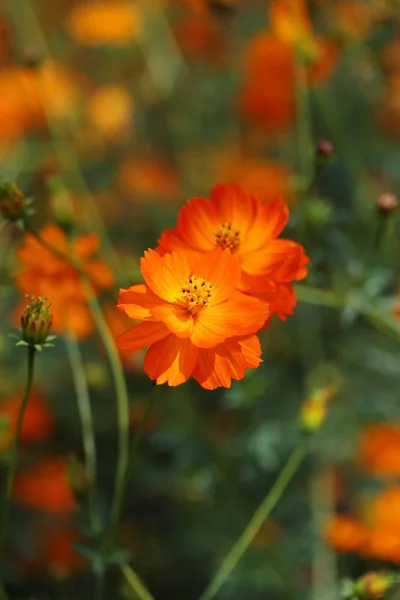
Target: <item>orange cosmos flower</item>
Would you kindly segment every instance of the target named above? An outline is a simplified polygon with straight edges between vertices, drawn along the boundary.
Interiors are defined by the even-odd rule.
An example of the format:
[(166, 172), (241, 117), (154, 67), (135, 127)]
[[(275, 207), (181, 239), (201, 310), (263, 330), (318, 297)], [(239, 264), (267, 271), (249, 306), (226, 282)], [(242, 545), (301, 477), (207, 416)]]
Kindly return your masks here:
[[(24, 415), (21, 432), (21, 442), (26, 443), (40, 441), (50, 436), (54, 429), (54, 420), (52, 414), (46, 404), (43, 395), (37, 391), (33, 390), (30, 395), (29, 400)], [(5, 428), (0, 433), (0, 450), (5, 450), (9, 448), (14, 437), (22, 398), (22, 394), (14, 396), (0, 404), (0, 418), (5, 420)]]
[(353, 517), (344, 515), (334, 515), (326, 524), (324, 530), (324, 537), (327, 543), (337, 551), (340, 552), (357, 552), (364, 547), (367, 537), (367, 531), (363, 524), (357, 519)]
[(263, 205), (257, 196), (247, 194), (238, 184), (217, 185), (212, 191), (210, 200), (203, 198), (191, 199), (180, 211), (176, 229), (166, 230), (160, 238), (158, 251), (162, 254), (178, 248), (188, 248), (201, 252), (210, 251), (214, 247), (229, 248), (239, 259), (242, 271), (239, 287), (241, 291), (258, 295), (260, 299), (271, 304), (270, 309), (281, 316), (292, 314), (296, 301), (290, 282), (304, 278), (307, 273), (305, 268), (309, 260), (300, 244), (284, 239), (276, 239), (286, 225), (289, 213), (288, 208), (281, 198), (277, 198)]
[(358, 459), (364, 469), (369, 473), (374, 476), (382, 478), (393, 478), (400, 477), (400, 424), (373, 424), (364, 428), (359, 443)]
[(56, 457), (49, 457), (43, 459), (27, 471), (17, 474), (14, 479), (12, 495), (14, 500), (19, 504), (44, 511), (59, 514), (68, 513), (76, 508), (76, 502), (69, 485), (66, 466), (62, 460)]
[(124, 350), (135, 350), (151, 345), (144, 359), (144, 371), (159, 384), (167, 382), (172, 387), (187, 381), (191, 375), (205, 388), (230, 387), (231, 379), (242, 379), (247, 367), (256, 368), (260, 363), (261, 348), (256, 333), (268, 317), (269, 309), (265, 303), (236, 291), (241, 275), (240, 261), (229, 249), (215, 248), (204, 254), (188, 251), (176, 251), (161, 257), (156, 251), (148, 250), (141, 262), (141, 270), (146, 282), (121, 291), (117, 308), (132, 318), (144, 321), (118, 338), (118, 346)]
[[(18, 250), (18, 258), (25, 268), (18, 272), (15, 277), (16, 284), (22, 293), (51, 298), (53, 319), (52, 328), (54, 332), (59, 333), (70, 331), (78, 337), (85, 337), (93, 331), (93, 323), (85, 302), (85, 298), (78, 275), (75, 269), (67, 263), (42, 246), (34, 236), (28, 233), (23, 243)], [(47, 225), (39, 233), (43, 240), (65, 254), (78, 257), (96, 290), (106, 289), (112, 285), (113, 279), (111, 270), (101, 261), (90, 258), (98, 248), (99, 240), (97, 235), (84, 235), (69, 242), (65, 233), (55, 225)]]

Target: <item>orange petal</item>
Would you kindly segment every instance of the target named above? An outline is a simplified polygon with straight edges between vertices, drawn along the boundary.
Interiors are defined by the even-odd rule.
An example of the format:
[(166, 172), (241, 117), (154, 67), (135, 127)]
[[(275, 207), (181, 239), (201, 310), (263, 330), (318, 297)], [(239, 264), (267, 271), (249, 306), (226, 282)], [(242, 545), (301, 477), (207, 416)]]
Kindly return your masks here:
[(188, 380), (194, 369), (197, 361), (198, 349), (191, 343), (189, 339), (179, 339), (173, 335), (169, 336), (150, 347), (146, 354), (144, 362), (144, 370), (148, 376), (158, 384), (167, 382), (169, 386), (176, 386), (181, 384)]
[(244, 259), (246, 254), (262, 248), (271, 240), (277, 237), (284, 228), (287, 222), (289, 214), (289, 210), (283, 199), (277, 198), (266, 203), (262, 206), (258, 217), (249, 231), (249, 233), (241, 244), (239, 253), (240, 257)]
[(126, 289), (120, 289), (119, 293), (119, 297), (117, 305), (118, 310), (124, 313), (131, 318), (141, 320), (153, 319), (152, 315), (150, 311), (150, 307), (159, 303), (160, 302), (160, 298), (154, 294), (146, 284), (139, 284)]
[(169, 332), (163, 323), (144, 322), (132, 328), (117, 338), (117, 344), (120, 349), (133, 351), (144, 348), (161, 340), (170, 334)]
[(216, 306), (211, 306), (209, 309), (200, 311), (196, 316), (194, 329), (191, 339), (194, 344), (201, 348), (211, 348), (215, 346), (215, 339), (226, 339), (238, 336), (249, 335), (257, 332), (263, 325), (269, 314), (269, 309), (267, 304), (255, 298), (238, 293), (236, 293), (231, 300)]
[(212, 295), (211, 299), (212, 305), (221, 303), (231, 295), (237, 287), (241, 276), (241, 269), (238, 257), (231, 252), (229, 248), (223, 250), (220, 248), (216, 248), (211, 251), (204, 254), (199, 258), (193, 269), (193, 274), (204, 279), (213, 285)]
[[(310, 260), (305, 254), (302, 246), (289, 240), (281, 239), (270, 240), (266, 249), (256, 252), (250, 253), (242, 257), (242, 268), (245, 273), (257, 277), (249, 289), (251, 290), (256, 289), (263, 290), (263, 280), (268, 287), (267, 279), (272, 279), (279, 282), (289, 282), (304, 278), (307, 273), (306, 266)], [(248, 280), (249, 285), (252, 280)]]
[(236, 338), (241, 348), (241, 350), (246, 362), (246, 366), (249, 368), (257, 368), (262, 361), (260, 357), (262, 352), (260, 341), (256, 335), (240, 338)]
[(112, 286), (114, 282), (114, 278), (112, 270), (103, 262), (99, 260), (93, 260), (85, 265), (85, 271), (95, 287), (99, 289), (106, 289)]
[(212, 191), (211, 197), (211, 201), (218, 215), (220, 224), (227, 223), (231, 224), (233, 228), (237, 229), (243, 237), (249, 232), (256, 218), (261, 207), (261, 201), (256, 197), (246, 193), (239, 185), (233, 184), (217, 185)]
[(99, 236), (96, 234), (89, 234), (78, 237), (74, 240), (72, 245), (75, 252), (80, 259), (85, 259), (93, 255), (98, 249), (100, 241), (99, 240)]
[(188, 245), (183, 241), (179, 234), (177, 229), (168, 229), (163, 232), (158, 240), (158, 246), (155, 250), (162, 256), (167, 253), (170, 253), (175, 250), (183, 250), (188, 249)]
[(153, 317), (164, 323), (171, 333), (173, 333), (179, 338), (189, 338), (193, 332), (194, 326), (194, 322), (193, 317), (184, 306), (164, 305), (158, 305), (151, 307), (150, 311)]
[(239, 380), (244, 376), (246, 368), (246, 362), (239, 345), (235, 340), (229, 340), (211, 350), (200, 349), (199, 352), (196, 367), (192, 375), (200, 385), (206, 389), (215, 389), (219, 387), (229, 388), (231, 384), (231, 379)]
[(147, 284), (154, 293), (165, 301), (174, 303), (181, 295), (180, 289), (181, 291), (182, 282), (178, 281), (175, 275), (168, 267), (165, 260), (166, 257), (161, 257), (158, 253), (153, 250), (149, 249), (141, 260), (141, 271)]
[(208, 251), (215, 247), (215, 233), (220, 225), (220, 218), (215, 209), (210, 201), (204, 198), (195, 198), (187, 202), (186, 206), (182, 207), (179, 213), (177, 230), (182, 240), (191, 248), (202, 251)]

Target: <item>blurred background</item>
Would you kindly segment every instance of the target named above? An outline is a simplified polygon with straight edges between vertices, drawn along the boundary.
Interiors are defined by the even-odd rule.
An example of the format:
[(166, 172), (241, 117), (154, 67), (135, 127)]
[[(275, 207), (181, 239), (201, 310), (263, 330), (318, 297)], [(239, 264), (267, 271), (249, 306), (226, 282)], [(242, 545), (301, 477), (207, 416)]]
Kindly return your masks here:
[[(395, 569), (400, 562), (400, 304), (396, 297), (400, 275), (400, 224), (397, 210), (400, 179), (400, 2), (389, 0), (1, 0), (0, 11), (0, 174), (35, 199), (34, 225), (39, 229), (50, 224), (75, 235), (97, 234), (99, 243), (97, 266), (104, 273), (100, 302), (115, 337), (132, 325), (116, 308), (118, 290), (142, 281), (138, 261), (166, 227), (175, 225), (179, 208), (189, 197), (208, 196), (214, 184), (233, 182), (266, 201), (281, 194), (292, 212), (284, 236), (302, 243), (311, 259), (309, 277), (296, 287), (298, 302), (294, 316), (285, 323), (276, 318), (262, 335), (264, 363), (228, 390), (206, 391), (192, 381), (173, 389), (162, 386), (155, 389), (142, 370), (143, 352), (121, 354), (129, 390), (131, 435), (138, 429), (149, 395), (154, 393), (154, 409), (148, 421), (126, 495), (119, 532), (119, 545), (131, 553), (132, 563), (156, 599), (189, 600), (199, 596), (273, 482), (300, 436), (299, 411), (304, 402), (318, 394), (329, 394), (329, 416), (310, 442), (310, 453), (283, 498), (217, 596), (221, 600), (337, 600), (342, 581), (384, 567)], [(55, 348), (46, 350), (38, 359), (33, 393), (25, 416), (5, 552), (0, 571), (12, 598), (92, 598), (93, 574), (88, 557), (78, 550), (88, 531), (83, 506), (88, 492), (75, 390), (87, 386), (94, 414), (98, 462), (98, 499), (104, 515), (110, 508), (117, 457), (117, 422), (113, 383), (106, 355), (88, 315), (78, 307), (64, 314), (75, 335), (64, 334), (62, 317), (57, 324)], [(0, 230), (0, 455), (4, 473), (26, 377), (25, 353), (9, 338), (25, 304), (20, 271), (36, 261), (18, 252), (24, 234), (10, 225)], [(104, 597), (137, 598), (116, 569), (111, 570)], [(31, 284), (42, 267), (39, 255)]]

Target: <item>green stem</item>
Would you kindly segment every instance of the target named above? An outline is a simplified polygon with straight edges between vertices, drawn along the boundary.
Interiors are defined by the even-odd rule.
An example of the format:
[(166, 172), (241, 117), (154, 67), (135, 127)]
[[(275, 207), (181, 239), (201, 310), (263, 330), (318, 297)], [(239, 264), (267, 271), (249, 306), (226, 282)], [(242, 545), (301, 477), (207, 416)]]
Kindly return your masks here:
[(154, 600), (154, 598), (145, 587), (136, 573), (130, 566), (126, 565), (121, 567), (121, 572), (124, 576), (127, 582), (140, 600)]
[(306, 455), (307, 451), (307, 440), (303, 439), (296, 447), (292, 453), (273, 486), (268, 493), (253, 515), (245, 529), (231, 549), (221, 564), (213, 579), (201, 596), (198, 600), (212, 600), (226, 581), (243, 555), (249, 547), (260, 528), (278, 502)]
[(109, 520), (109, 529), (106, 538), (106, 542), (112, 544), (116, 535), (120, 513), (122, 508), (123, 498), (127, 479), (129, 463), (129, 426), (130, 422), (129, 409), (129, 401), (126, 383), (123, 369), (118, 350), (111, 332), (105, 319), (91, 284), (86, 276), (82, 276), (81, 281), (88, 305), (108, 356), (116, 390), (118, 427), (119, 435), (119, 454), (117, 467), (115, 487)]
[(84, 369), (81, 352), (76, 339), (70, 332), (65, 336), (65, 340), (76, 392), (78, 409), (81, 423), (83, 445), (85, 457), (85, 465), (89, 480), (88, 503), (88, 509), (90, 525), (93, 533), (99, 534), (101, 530), (101, 520), (97, 498), (96, 484), (97, 480), (97, 468), (94, 426), (89, 394)]
[(2, 561), (2, 557), (4, 549), (4, 544), (8, 519), (13, 481), (18, 458), (18, 452), (22, 426), (23, 420), (31, 389), (33, 380), (34, 368), (35, 348), (31, 344), (28, 348), (28, 370), (25, 390), (18, 416), (15, 435), (13, 441), (10, 457), (10, 461), (6, 478), (0, 521), (0, 564)]
[(312, 152), (313, 148), (312, 131), (311, 114), (308, 95), (307, 73), (301, 52), (301, 48), (294, 48), (294, 69), (297, 122), (298, 159), (299, 159), (300, 172), (307, 186), (310, 186), (314, 179), (313, 156)]

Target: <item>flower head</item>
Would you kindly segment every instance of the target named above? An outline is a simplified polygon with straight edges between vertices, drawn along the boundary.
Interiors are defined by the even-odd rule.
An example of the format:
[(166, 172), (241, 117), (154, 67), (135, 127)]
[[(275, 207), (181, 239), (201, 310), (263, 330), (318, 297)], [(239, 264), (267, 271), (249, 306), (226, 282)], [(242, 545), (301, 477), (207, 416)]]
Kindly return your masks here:
[(0, 184), (0, 217), (6, 221), (13, 222), (22, 222), (27, 213), (27, 205), (28, 203), (19, 187), (13, 183), (4, 182)]
[(263, 299), (276, 304), (281, 314), (292, 314), (293, 304), (293, 295), (285, 288), (286, 307), (279, 302), (281, 286), (287, 286), (292, 281), (304, 278), (307, 272), (305, 268), (309, 260), (301, 246), (289, 240), (277, 239), (287, 222), (289, 211), (283, 200), (278, 198), (262, 204), (258, 197), (247, 193), (237, 184), (217, 185), (212, 191), (210, 200), (203, 198), (196, 198), (188, 201), (187, 205), (181, 208), (176, 229), (166, 230), (159, 240), (159, 253), (166, 253), (178, 248), (186, 248), (200, 252), (207, 252), (217, 247), (228, 250), (238, 257), (242, 272), (239, 284), (240, 291), (252, 294), (267, 294), (268, 298)]
[(33, 296), (29, 298), (29, 302), (21, 318), (21, 331), (24, 345), (34, 346), (39, 349), (42, 346), (46, 346), (48, 341), (52, 341), (49, 337), (52, 321), (52, 314), (50, 310), (50, 304), (46, 302), (49, 299), (43, 299), (39, 297), (36, 301)]
[(192, 375), (204, 388), (229, 387), (232, 379), (242, 379), (247, 367), (254, 368), (259, 366), (261, 350), (256, 334), (269, 315), (269, 307), (258, 299), (246, 295), (236, 290), (242, 274), (239, 259), (229, 248), (217, 247), (203, 254), (191, 251), (178, 251), (162, 256), (152, 250), (148, 250), (141, 262), (141, 270), (146, 282), (120, 291), (118, 308), (132, 318), (143, 322), (118, 337), (118, 346), (124, 350), (135, 350), (150, 346), (144, 361), (144, 371), (159, 384), (167, 382), (173, 386), (183, 383)]

